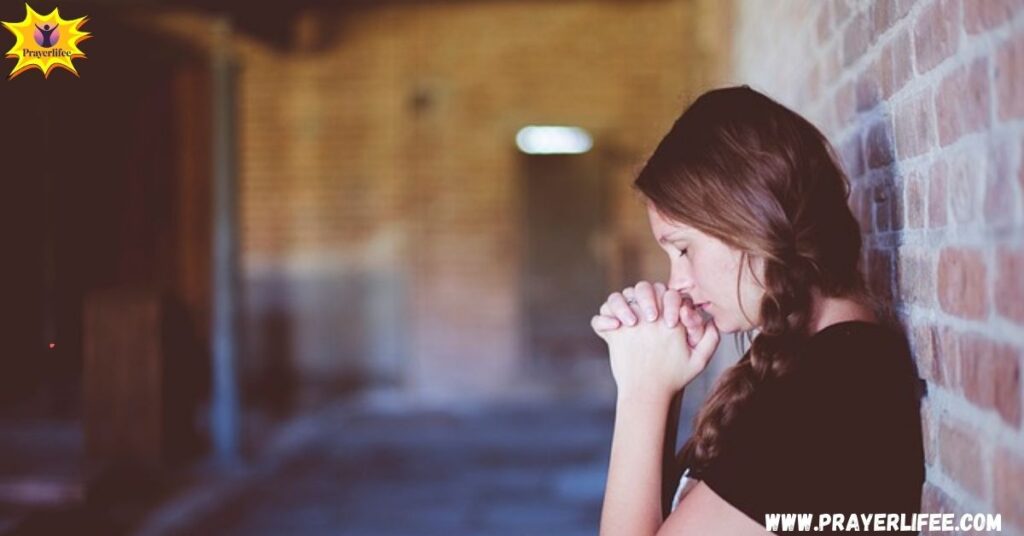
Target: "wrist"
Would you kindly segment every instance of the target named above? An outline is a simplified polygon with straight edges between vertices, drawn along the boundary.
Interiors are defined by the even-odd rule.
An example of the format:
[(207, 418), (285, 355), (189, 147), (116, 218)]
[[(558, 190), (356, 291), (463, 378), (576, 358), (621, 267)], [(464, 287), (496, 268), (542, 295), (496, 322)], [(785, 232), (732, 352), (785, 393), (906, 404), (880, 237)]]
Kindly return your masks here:
[(624, 389), (620, 388), (617, 392), (617, 405), (641, 406), (664, 409), (668, 406), (675, 393), (668, 391), (660, 391), (640, 388)]

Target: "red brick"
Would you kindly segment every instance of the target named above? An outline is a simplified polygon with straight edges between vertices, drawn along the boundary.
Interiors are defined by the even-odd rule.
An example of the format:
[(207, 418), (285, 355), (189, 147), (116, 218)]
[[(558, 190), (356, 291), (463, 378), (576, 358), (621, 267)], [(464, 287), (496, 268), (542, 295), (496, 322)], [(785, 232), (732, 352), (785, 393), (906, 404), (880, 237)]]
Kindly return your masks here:
[(936, 381), (948, 389), (958, 389), (960, 382), (960, 338), (954, 330), (947, 326), (933, 328), (933, 344), (936, 354)]
[(832, 3), (833, 25), (836, 28), (840, 28), (849, 18), (851, 14), (851, 8), (849, 4), (849, 0), (834, 0)]
[(856, 87), (856, 111), (864, 111), (872, 109), (880, 102), (881, 96), (880, 82), (876, 73), (882, 68), (880, 62), (876, 62), (872, 65), (872, 69), (867, 70), (859, 77)]
[(870, 37), (870, 31), (869, 22), (865, 13), (862, 12), (856, 15), (851, 22), (845, 29), (843, 36), (843, 65), (848, 67), (855, 63), (864, 53), (869, 45)]
[(940, 146), (947, 146), (964, 135), (982, 130), (990, 124), (989, 114), (991, 98), (987, 58), (982, 57), (967, 66), (961, 67), (942, 80), (935, 94), (935, 106)]
[(856, 97), (855, 84), (851, 82), (839, 88), (836, 93), (835, 102), (836, 116), (840, 124), (840, 129), (847, 124), (852, 122), (856, 115)]
[(820, 7), (816, 23), (817, 35), (817, 40), (819, 45), (823, 45), (830, 39), (832, 30), (832, 17), (829, 3), (823, 2), (819, 2)]
[(901, 31), (887, 48), (891, 48), (891, 67), (888, 76), (883, 76), (882, 86), (884, 98), (887, 98), (902, 88), (913, 75), (913, 71), (910, 34), (906, 31)]
[(988, 314), (987, 284), (987, 272), (981, 251), (976, 249), (952, 247), (947, 247), (941, 251), (938, 263), (938, 289), (940, 306), (945, 312), (969, 319), (980, 320), (987, 318)]
[(993, 457), (993, 501), (996, 513), (1002, 514), (1004, 521), (1004, 530), (1006, 530), (1005, 524), (1007, 519), (1018, 527), (1024, 527), (1024, 458), (1019, 451), (1014, 452), (1007, 448), (1003, 447), (997, 449)]
[(897, 105), (895, 116), (896, 152), (900, 160), (920, 155), (929, 151), (935, 144), (934, 114), (932, 105), (931, 90), (926, 89), (909, 97)]
[(876, 123), (869, 128), (865, 141), (865, 151), (868, 168), (873, 169), (890, 165), (894, 159), (894, 150), (890, 134), (891, 122), (884, 120)]
[(933, 331), (933, 327), (928, 325), (916, 325), (911, 330), (911, 339), (913, 346), (913, 352), (920, 376), (924, 379), (932, 382), (936, 382), (938, 366), (933, 340), (934, 336)]
[(1024, 33), (1018, 32), (999, 48), (996, 55), (995, 76), (996, 95), (998, 106), (998, 114), (1001, 120), (1024, 116)]
[(981, 408), (994, 409), (1007, 424), (1019, 428), (1021, 419), (1020, 360), (1020, 351), (1009, 344), (998, 343), (982, 337), (968, 334), (961, 337), (959, 348), (960, 376), (961, 390), (967, 399)]
[(948, 163), (947, 185), (949, 190), (949, 201), (952, 220), (958, 223), (973, 223), (979, 218), (979, 196), (984, 187), (986, 172), (986, 163), (984, 159), (978, 159), (976, 154), (964, 151), (960, 151), (949, 158)]
[(981, 450), (978, 440), (981, 435), (968, 425), (946, 419), (941, 419), (939, 425), (938, 436), (940, 464), (947, 475), (957, 482), (966, 490), (977, 496), (984, 496), (984, 479)]
[(921, 13), (914, 26), (914, 46), (917, 62), (917, 72), (922, 75), (956, 52), (959, 45), (960, 16), (959, 11), (959, 2), (952, 0), (935, 0)]
[(912, 172), (906, 178), (905, 194), (906, 220), (906, 226), (911, 229), (919, 229), (924, 227), (926, 223), (928, 201), (925, 181), (918, 173)]
[(932, 166), (929, 172), (928, 203), (928, 228), (939, 228), (945, 226), (947, 222), (947, 198), (948, 166), (946, 162), (942, 160), (937, 160)]
[(884, 33), (887, 29), (891, 27), (896, 18), (897, 4), (892, 1), (883, 1), (870, 4), (869, 11), (871, 18), (871, 32), (873, 36), (878, 36)]
[(900, 297), (902, 301), (924, 306), (931, 306), (935, 299), (935, 264), (933, 255), (929, 249), (921, 248), (903, 248), (899, 250), (898, 269), (898, 275), (900, 287)]
[(996, 274), (994, 286), (995, 307), (997, 312), (1004, 317), (1019, 324), (1024, 325), (1024, 249), (1014, 249), (1004, 246), (997, 249), (996, 264)]
[(922, 402), (921, 413), (921, 423), (925, 462), (928, 466), (935, 463), (937, 445), (934, 438), (933, 429), (934, 428), (932, 415), (934, 410), (930, 408), (931, 404), (930, 399), (926, 399)]
[(901, 231), (904, 227), (903, 183), (899, 182), (891, 181), (890, 196), (888, 206), (890, 213), (890, 229), (894, 231)]
[(874, 224), (873, 228), (875, 232), (883, 232), (891, 230), (891, 211), (889, 208), (890, 198), (889, 185), (877, 185), (871, 188), (872, 194), (872, 201), (874, 217)]
[(1014, 13), (1024, 5), (1018, 0), (969, 0), (963, 2), (964, 18), (964, 26), (968, 33), (973, 34), (983, 32), (999, 26), (1012, 19)]
[(991, 175), (985, 193), (984, 208), (983, 212), (986, 224), (991, 228), (996, 227), (1008, 227), (1013, 224), (1017, 193), (1013, 189), (1013, 179), (1004, 175)]

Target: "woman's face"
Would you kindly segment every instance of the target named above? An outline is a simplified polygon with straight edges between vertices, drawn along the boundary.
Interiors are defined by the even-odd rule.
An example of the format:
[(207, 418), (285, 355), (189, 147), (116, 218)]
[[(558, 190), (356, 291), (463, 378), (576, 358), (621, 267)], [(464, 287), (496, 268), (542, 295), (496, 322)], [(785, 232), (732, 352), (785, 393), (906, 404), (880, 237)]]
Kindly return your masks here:
[[(741, 264), (741, 252), (719, 240), (685, 224), (666, 220), (647, 202), (647, 212), (653, 234), (661, 247), (668, 253), (670, 260), (670, 275), (667, 288), (690, 294), (694, 304), (712, 316), (719, 331), (725, 333), (750, 330), (760, 324), (760, 306), (764, 291), (754, 278), (745, 261)], [(762, 263), (756, 258), (750, 263), (757, 272), (758, 279), (763, 280)], [(737, 294), (737, 277), (742, 268), (743, 274)], [(742, 296), (742, 311), (739, 303)]]

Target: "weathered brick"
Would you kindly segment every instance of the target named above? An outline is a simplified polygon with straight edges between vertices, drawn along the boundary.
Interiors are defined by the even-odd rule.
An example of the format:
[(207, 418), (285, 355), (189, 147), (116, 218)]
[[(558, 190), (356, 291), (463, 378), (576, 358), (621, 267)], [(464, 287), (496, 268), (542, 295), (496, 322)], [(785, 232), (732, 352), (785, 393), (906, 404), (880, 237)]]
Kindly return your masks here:
[(934, 257), (929, 249), (914, 247), (906, 247), (899, 250), (898, 267), (898, 273), (900, 288), (900, 296), (903, 301), (916, 305), (929, 306), (935, 302), (935, 275), (936, 271)]
[(919, 229), (925, 227), (927, 220), (927, 205), (928, 201), (927, 192), (927, 184), (919, 173), (912, 172), (905, 179), (904, 197), (906, 221), (906, 227), (910, 229)]
[(947, 207), (948, 203), (947, 186), (949, 172), (948, 165), (945, 161), (940, 159), (933, 163), (929, 171), (928, 184), (928, 228), (940, 228), (946, 225), (947, 221)]
[(938, 264), (938, 289), (940, 305), (945, 312), (968, 319), (981, 320), (988, 317), (988, 278), (982, 252), (978, 249), (962, 247), (945, 247), (940, 254)]
[(906, 31), (900, 31), (887, 48), (891, 48), (891, 68), (882, 82), (883, 95), (887, 98), (901, 89), (914, 74), (913, 70), (911, 42), (910, 34)]
[(843, 65), (849, 67), (859, 59), (864, 53), (869, 45), (870, 37), (870, 22), (867, 17), (866, 13), (862, 12), (857, 14), (845, 29), (843, 37)]
[(994, 409), (1007, 424), (1019, 428), (1021, 420), (1020, 350), (1006, 343), (997, 343), (977, 335), (969, 334), (961, 337), (959, 346), (960, 384), (963, 393), (968, 400), (981, 408)]
[(989, 113), (991, 102), (988, 62), (987, 58), (982, 57), (968, 65), (956, 70), (940, 82), (935, 95), (935, 108), (940, 146), (947, 146), (964, 135), (982, 130), (990, 125)]
[(856, 92), (854, 83), (850, 82), (840, 87), (836, 94), (835, 103), (836, 116), (841, 126), (851, 123), (856, 116)]
[(930, 89), (925, 89), (909, 97), (896, 105), (895, 122), (897, 156), (901, 159), (905, 159), (923, 154), (930, 150), (935, 144), (934, 112)]
[(1024, 116), (1024, 32), (1018, 31), (1011, 38), (1001, 45), (996, 54), (996, 60), (994, 74), (999, 117), (1004, 120)]
[(881, 91), (879, 78), (876, 73), (882, 68), (881, 63), (877, 62), (872, 65), (872, 69), (866, 70), (859, 78), (855, 89), (856, 93), (856, 111), (866, 111), (875, 107), (881, 101)]
[(838, 28), (845, 24), (850, 17), (852, 12), (850, 4), (850, 0), (833, 0), (831, 4), (832, 5), (833, 23), (833, 27)]
[(1002, 246), (997, 249), (996, 262), (996, 273), (994, 285), (995, 308), (999, 315), (1024, 326), (1024, 249), (1015, 248), (1008, 246)]
[(985, 491), (984, 486), (983, 459), (980, 445), (978, 441), (980, 436), (977, 430), (966, 423), (954, 421), (949, 418), (942, 418), (939, 423), (938, 435), (940, 464), (944, 472), (959, 483), (968, 491), (977, 496), (983, 496)]
[(894, 149), (890, 133), (891, 123), (887, 120), (875, 122), (868, 130), (865, 140), (865, 151), (868, 168), (873, 169), (890, 165), (894, 159)]
[(951, 220), (961, 224), (968, 224), (977, 221), (979, 217), (979, 203), (980, 191), (985, 183), (987, 160), (978, 158), (973, 152), (965, 151), (959, 151), (949, 156), (948, 163), (947, 185), (949, 190), (949, 200)]
[(964, 27), (968, 33), (975, 34), (990, 30), (1011, 20), (1015, 13), (1024, 5), (1018, 0), (967, 0), (963, 2), (964, 20)]
[(922, 400), (921, 411), (921, 422), (923, 446), (925, 461), (926, 465), (931, 465), (935, 463), (937, 446), (934, 435), (934, 411), (931, 399), (927, 398)]
[(917, 63), (917, 72), (922, 75), (956, 52), (959, 46), (960, 36), (960, 19), (959, 2), (954, 0), (935, 0), (920, 14), (914, 25), (914, 47)]
[(816, 22), (817, 39), (818, 45), (823, 45), (830, 39), (832, 31), (832, 17), (830, 3), (826, 2), (818, 2), (819, 10)]
[[(1024, 528), (1024, 473), (1024, 456), (1019, 449), (1015, 451), (1006, 447), (999, 447), (993, 457), (993, 500), (996, 512), (1018, 527)], [(1007, 531), (1004, 520), (1004, 531)]]
[(887, 1), (871, 3), (868, 7), (871, 20), (871, 31), (872, 35), (877, 36), (882, 34), (891, 27), (897, 16), (897, 2)]

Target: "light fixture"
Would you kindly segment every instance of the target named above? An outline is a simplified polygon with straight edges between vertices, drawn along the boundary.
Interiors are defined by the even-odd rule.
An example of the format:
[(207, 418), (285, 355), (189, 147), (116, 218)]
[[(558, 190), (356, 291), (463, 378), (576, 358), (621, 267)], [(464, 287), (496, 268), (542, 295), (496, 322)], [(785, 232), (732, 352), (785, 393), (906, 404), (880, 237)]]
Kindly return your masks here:
[(590, 150), (593, 144), (591, 136), (582, 128), (569, 126), (547, 126), (531, 125), (520, 129), (516, 136), (516, 142), (519, 150), (527, 154), (582, 154)]

